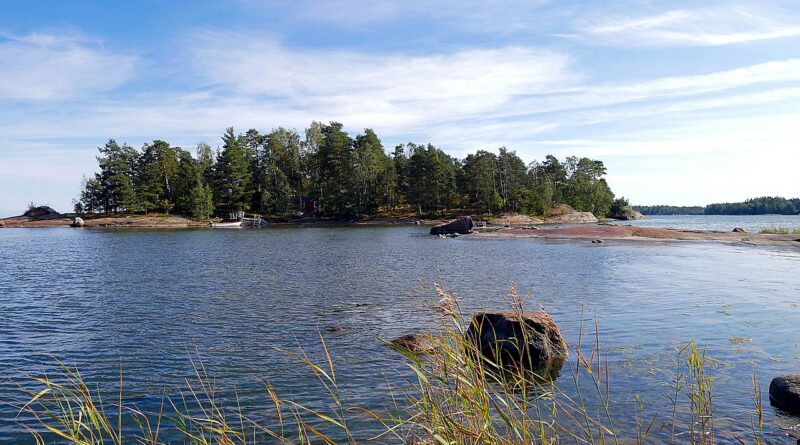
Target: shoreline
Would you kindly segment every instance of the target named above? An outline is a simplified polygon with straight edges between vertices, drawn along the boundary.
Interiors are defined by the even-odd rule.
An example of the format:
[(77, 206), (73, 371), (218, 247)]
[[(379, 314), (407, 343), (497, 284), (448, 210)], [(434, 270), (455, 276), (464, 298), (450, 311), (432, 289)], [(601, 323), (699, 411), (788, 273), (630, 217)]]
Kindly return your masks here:
[[(510, 225), (491, 224), (484, 227), (477, 227), (471, 238), (523, 238), (562, 241), (592, 241), (677, 242), (711, 242), (760, 246), (785, 246), (800, 249), (800, 234), (768, 234), (743, 232), (728, 232), (648, 227), (628, 225), (589, 224), (561, 225), (549, 223)], [(207, 227), (208, 223), (177, 215), (136, 215), (132, 216), (104, 216), (84, 219), (84, 228), (178, 229)], [(295, 220), (275, 222), (269, 224), (280, 227), (346, 227), (414, 225), (430, 227), (449, 220), (428, 220), (411, 217), (385, 217), (365, 220), (348, 221), (320, 218), (299, 218)], [(69, 228), (73, 218), (63, 216), (39, 219), (21, 216), (0, 219), (0, 228)]]
[(712, 242), (761, 246), (783, 246), (800, 248), (800, 235), (784, 234), (764, 234), (758, 233), (707, 231), (646, 227), (628, 225), (624, 226), (608, 225), (574, 225), (576, 226), (502, 228), (495, 230), (477, 233), (473, 236), (484, 238), (518, 238), (541, 239), (568, 241), (605, 241), (610, 240), (648, 242)]

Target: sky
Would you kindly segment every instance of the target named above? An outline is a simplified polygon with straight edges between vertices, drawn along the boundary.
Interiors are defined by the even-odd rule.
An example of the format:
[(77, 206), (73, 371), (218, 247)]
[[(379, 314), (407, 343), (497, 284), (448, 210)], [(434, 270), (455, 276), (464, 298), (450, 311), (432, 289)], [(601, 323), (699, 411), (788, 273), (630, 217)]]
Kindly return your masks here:
[(339, 121), (352, 135), (373, 128), (388, 151), (404, 142), (431, 143), (460, 158), (479, 149), (494, 151), (504, 145), (530, 163), (548, 154), (585, 156), (605, 161), (611, 190), (637, 204), (701, 205), (767, 195), (800, 197), (800, 2), (794, 1), (512, 1), (245, 0), (217, 1), (0, 1), (0, 215), (20, 214), (32, 200), (68, 212), (80, 191), (81, 177), (95, 172), (97, 148), (112, 138), (136, 147), (158, 138), (191, 150), (201, 141), (218, 147), (224, 128), (270, 130), (281, 126), (302, 132), (311, 121)]

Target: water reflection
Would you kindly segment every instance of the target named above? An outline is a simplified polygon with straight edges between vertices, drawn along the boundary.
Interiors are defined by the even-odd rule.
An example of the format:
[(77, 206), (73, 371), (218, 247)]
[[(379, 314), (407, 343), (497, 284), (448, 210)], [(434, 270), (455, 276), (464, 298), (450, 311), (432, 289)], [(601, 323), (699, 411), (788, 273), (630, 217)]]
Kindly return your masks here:
[[(89, 380), (112, 384), (122, 362), (130, 394), (155, 409), (163, 388), (172, 391), (193, 375), (189, 359), (198, 350), (219, 381), (253, 396), (244, 400), (257, 408), (268, 401), (259, 395), (259, 379), (266, 378), (302, 403), (321, 403), (312, 378), (291, 359), (273, 348), (295, 349), (299, 346), (320, 357), (319, 330), (334, 354), (343, 390), (354, 407), (379, 410), (392, 402), (386, 397), (387, 382), (402, 382), (410, 378), (402, 357), (385, 347), (382, 341), (434, 325), (429, 306), (432, 282), (441, 280), (459, 296), (464, 311), (506, 309), (502, 298), (512, 280), (533, 294), (529, 309), (545, 306), (571, 345), (597, 320), (602, 348), (609, 361), (614, 413), (631, 421), (638, 394), (655, 413), (667, 402), (674, 365), (669, 358), (672, 346), (695, 338), (718, 363), (714, 370), (717, 407), (722, 418), (746, 418), (752, 413), (749, 378), (755, 366), (759, 383), (766, 388), (772, 376), (797, 368), (800, 340), (796, 327), (800, 321), (800, 254), (754, 248), (688, 243), (649, 245), (607, 243), (598, 248), (582, 243), (460, 238), (442, 240), (426, 236), (424, 227), (373, 228), (274, 228), (258, 231), (122, 231), (38, 229), (0, 229), (0, 364), (7, 378), (0, 381), (0, 401), (16, 395), (15, 379), (42, 371), (52, 353), (79, 367)], [(4, 403), (0, 410), (0, 437), (26, 437), (13, 419), (17, 412)], [(768, 424), (784, 426), (788, 423), (769, 408), (765, 414)], [(745, 345), (730, 342), (733, 337), (752, 339)], [(325, 326), (343, 326), (342, 332), (325, 332)]]

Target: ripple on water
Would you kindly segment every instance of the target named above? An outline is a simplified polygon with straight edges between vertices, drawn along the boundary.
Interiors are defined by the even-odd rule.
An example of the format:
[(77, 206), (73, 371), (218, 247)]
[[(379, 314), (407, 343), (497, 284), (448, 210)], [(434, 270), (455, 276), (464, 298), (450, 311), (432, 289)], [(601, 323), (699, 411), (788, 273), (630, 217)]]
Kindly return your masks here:
[[(193, 372), (190, 359), (198, 352), (223, 386), (236, 387), (245, 406), (268, 407), (259, 383), (264, 377), (300, 401), (321, 405), (312, 377), (295, 360), (275, 350), (305, 348), (310, 355), (320, 357), (319, 331), (334, 354), (347, 400), (356, 407), (377, 409), (392, 403), (385, 390), (410, 378), (401, 358), (382, 345), (384, 340), (430, 325), (430, 283), (441, 280), (458, 295), (465, 310), (503, 309), (502, 297), (513, 279), (521, 291), (531, 291), (530, 308), (545, 307), (559, 323), (568, 342), (577, 343), (581, 327), (591, 337), (597, 320), (612, 371), (612, 390), (620, 394), (614, 406), (618, 417), (631, 419), (637, 393), (655, 410), (664, 407), (674, 364), (669, 354), (674, 346), (695, 338), (716, 362), (714, 371), (718, 414), (731, 418), (747, 418), (751, 411), (749, 379), (755, 365), (759, 382), (766, 388), (772, 375), (796, 369), (800, 353), (796, 327), (799, 323), (800, 255), (793, 252), (703, 244), (609, 244), (593, 249), (583, 243), (463, 238), (442, 240), (424, 236), (425, 228), (412, 227), (368, 228), (271, 228), (259, 231), (209, 231), (0, 230), (0, 369), (7, 371), (0, 383), (0, 401), (19, 396), (15, 385), (25, 376), (39, 373), (51, 365), (50, 353), (80, 367), (85, 377), (114, 387), (120, 362), (125, 370), (125, 393), (143, 407), (158, 408), (164, 390), (172, 394)], [(5, 403), (0, 406), (0, 437), (25, 437), (14, 417), (17, 411)], [(743, 348), (730, 342), (733, 337), (753, 339)], [(767, 422), (786, 423), (768, 408)], [(344, 326), (343, 332), (327, 333), (325, 326)]]

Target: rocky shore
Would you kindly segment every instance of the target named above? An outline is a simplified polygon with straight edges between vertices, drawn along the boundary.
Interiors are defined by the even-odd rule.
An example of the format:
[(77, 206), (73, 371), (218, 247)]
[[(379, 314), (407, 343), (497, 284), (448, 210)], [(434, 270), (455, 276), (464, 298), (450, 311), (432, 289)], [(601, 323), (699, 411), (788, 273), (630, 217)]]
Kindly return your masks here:
[(589, 241), (604, 240), (663, 241), (702, 241), (757, 245), (780, 245), (800, 248), (800, 236), (796, 235), (772, 234), (760, 234), (741, 232), (696, 231), (648, 227), (605, 225), (576, 225), (574, 226), (548, 227), (511, 227), (477, 233), (473, 236), (486, 237), (511, 238), (536, 238), (560, 240), (585, 240)]
[[(137, 215), (133, 216), (105, 216), (94, 218), (83, 216), (83, 227), (106, 228), (181, 228), (206, 226), (208, 222), (195, 220), (175, 215)], [(0, 219), (0, 227), (13, 228), (36, 228), (59, 227), (70, 227), (75, 219), (62, 214), (56, 217), (46, 218), (40, 218), (25, 216), (18, 216)]]

